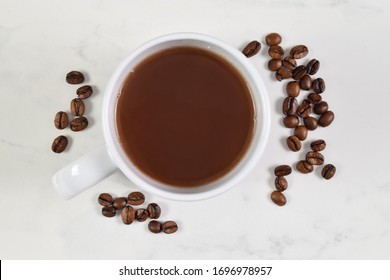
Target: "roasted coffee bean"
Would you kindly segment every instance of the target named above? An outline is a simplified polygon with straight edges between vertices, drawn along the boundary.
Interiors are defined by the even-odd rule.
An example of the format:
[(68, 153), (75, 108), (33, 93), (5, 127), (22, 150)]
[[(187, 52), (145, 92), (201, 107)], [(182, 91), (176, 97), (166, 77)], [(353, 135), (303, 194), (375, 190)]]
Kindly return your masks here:
[(277, 166), (274, 170), (274, 172), (275, 176), (279, 177), (283, 176), (287, 176), (287, 175), (291, 174), (292, 170), (290, 166), (288, 165), (279, 165), (281, 166)]
[(178, 230), (178, 226), (177, 226), (176, 222), (172, 221), (167, 221), (162, 224), (162, 231), (167, 234), (171, 234), (176, 232)]
[(142, 208), (141, 209), (137, 209), (135, 213), (135, 218), (138, 222), (142, 222), (146, 221), (146, 220), (149, 216), (149, 214), (147, 210)]
[(285, 196), (282, 192), (278, 191), (273, 191), (271, 194), (271, 199), (275, 204), (279, 206), (283, 206), (285, 205), (287, 201)]
[(255, 40), (253, 41), (252, 41), (243, 49), (242, 53), (247, 57), (251, 57), (255, 55), (260, 51), (261, 47), (261, 43)]
[(295, 114), (297, 110), (298, 104), (297, 100), (293, 97), (286, 97), (283, 103), (282, 110), (285, 115), (295, 115)]
[(113, 205), (115, 208), (115, 209), (119, 210), (124, 208), (127, 204), (127, 199), (124, 197), (118, 197), (113, 200)]
[(297, 65), (296, 60), (294, 58), (290, 57), (287, 57), (283, 59), (283, 64), (282, 62), (283, 67), (284, 67), (292, 71)]
[(308, 75), (307, 74), (303, 76), (299, 81), (300, 88), (303, 90), (310, 90), (312, 86), (312, 78)]
[(307, 138), (308, 130), (304, 125), (300, 125), (296, 127), (294, 131), (294, 135), (300, 140), (303, 141)]
[(327, 102), (323, 101), (319, 102), (318, 104), (314, 105), (313, 109), (314, 113), (319, 114), (317, 115), (321, 115), (324, 114), (327, 110), (328, 112), (328, 106)]
[(282, 67), (282, 60), (280, 59), (272, 59), (268, 62), (268, 66), (269, 70), (274, 71), (276, 71)]
[(320, 140), (313, 141), (310, 145), (312, 150), (315, 152), (318, 152), (324, 150), (326, 146), (326, 142), (324, 140), (320, 139)]
[(271, 58), (278, 59), (282, 59), (284, 54), (284, 50), (281, 46), (277, 45), (270, 46), (268, 53)]
[(288, 185), (288, 183), (284, 176), (280, 176), (275, 178), (275, 187), (278, 191), (282, 192), (287, 189)]
[(85, 110), (85, 106), (83, 102), (80, 98), (76, 98), (72, 100), (70, 104), (70, 108), (72, 115), (77, 116), (82, 116), (84, 114)]
[(106, 217), (109, 217), (110, 218), (115, 216), (116, 214), (116, 209), (112, 206), (104, 206), (102, 209), (102, 215)]
[(113, 199), (111, 195), (107, 193), (103, 193), (99, 195), (98, 199), (98, 203), (103, 206), (108, 206), (112, 205), (113, 201)]
[(66, 148), (68, 144), (68, 138), (62, 135), (54, 139), (53, 143), (51, 148), (53, 152), (58, 153), (62, 153)]
[(328, 164), (324, 166), (321, 173), (322, 177), (328, 180), (332, 178), (335, 174), (336, 170), (335, 166), (331, 164)]
[(68, 73), (67, 72), (66, 79), (67, 83), (72, 84), (79, 84), (84, 82), (85, 78), (84, 76), (81, 72), (77, 71), (72, 71)]
[(307, 96), (307, 100), (311, 103), (314, 104), (317, 104), (321, 102), (322, 100), (322, 98), (320, 94), (316, 93), (311, 93)]
[(269, 46), (279, 45), (282, 41), (282, 40), (281, 36), (277, 33), (272, 33), (268, 34), (265, 38), (266, 44)]
[(150, 232), (155, 233), (160, 233), (162, 230), (162, 226), (161, 222), (157, 221), (150, 221), (148, 225), (148, 228)]
[(301, 149), (301, 142), (294, 134), (293, 136), (289, 136), (286, 141), (287, 143), (287, 145), (291, 151), (297, 152), (298, 151)]
[(127, 200), (128, 204), (136, 206), (143, 204), (145, 201), (145, 197), (143, 193), (136, 191), (137, 192), (132, 192), (128, 195)]
[(121, 216), (123, 223), (127, 225), (131, 224), (134, 221), (135, 217), (135, 211), (133, 207), (128, 205), (129, 206), (125, 206), (122, 211)]
[(324, 157), (321, 153), (312, 151), (311, 151), (306, 154), (306, 161), (311, 164), (314, 165), (323, 165), (324, 163)]
[(293, 76), (292, 75), (291, 71), (286, 68), (282, 67), (278, 69), (275, 75), (276, 79), (279, 81), (281, 81), (285, 79), (289, 79)]
[(312, 59), (307, 65), (307, 74), (312, 75), (316, 74), (319, 69), (320, 65), (320, 62), (318, 60), (314, 59)]
[(283, 119), (283, 123), (285, 127), (290, 128), (294, 128), (299, 125), (299, 121), (298, 117), (294, 115), (289, 115), (291, 116), (287, 116)]
[(63, 129), (67, 127), (69, 122), (67, 113), (60, 111), (55, 116), (54, 123), (56, 128), (59, 129)]
[(326, 87), (325, 84), (324, 80), (322, 78), (318, 78), (314, 80), (313, 80), (312, 84), (312, 88), (314, 92), (318, 93), (322, 93), (324, 92)]
[(298, 82), (295, 81), (291, 81), (287, 83), (286, 87), (286, 91), (289, 96), (294, 97), (298, 97), (300, 92), (300, 87)]
[(313, 165), (308, 162), (304, 160), (302, 160), (298, 162), (296, 166), (297, 170), (302, 173), (306, 174), (312, 172), (314, 168)]
[(294, 47), (290, 50), (290, 56), (296, 59), (300, 59), (304, 57), (308, 54), (308, 48), (304, 45), (298, 45)]
[(318, 124), (323, 127), (327, 127), (328, 126), (333, 122), (335, 117), (333, 112), (331, 111), (327, 111), (321, 115), (318, 121)]
[(161, 210), (159, 206), (155, 203), (151, 203), (147, 206), (147, 210), (149, 214), (149, 218), (153, 219), (157, 219), (159, 218), (161, 214)]
[(305, 74), (306, 76), (306, 66), (302, 65), (298, 66), (292, 71), (292, 77), (294, 80), (298, 80), (302, 78)]
[(302, 118), (305, 118), (309, 116), (312, 112), (312, 108), (309, 101), (305, 100), (303, 100), (301, 104), (298, 107), (296, 111), (297, 115)]
[(85, 129), (88, 125), (88, 121), (86, 117), (81, 116), (74, 119), (70, 122), (70, 129), (73, 131), (81, 131)]
[(308, 130), (315, 130), (317, 128), (318, 124), (318, 122), (316, 118), (308, 116), (309, 117), (304, 118), (304, 123), (305, 125)]
[(87, 85), (83, 86), (77, 89), (76, 94), (77, 92), (78, 98), (83, 99), (85, 99), (91, 96), (93, 92), (93, 90), (91, 86), (90, 85)]

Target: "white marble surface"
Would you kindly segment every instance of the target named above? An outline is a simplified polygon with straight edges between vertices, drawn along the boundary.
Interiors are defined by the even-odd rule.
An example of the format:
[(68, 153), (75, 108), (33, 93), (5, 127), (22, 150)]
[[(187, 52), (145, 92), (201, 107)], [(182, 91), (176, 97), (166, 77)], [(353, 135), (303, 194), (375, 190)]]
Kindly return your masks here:
[[(0, 0), (0, 233), (0, 259), (386, 259), (390, 258), (390, 202), (389, 141), (390, 95), (389, 91), (390, 5), (388, 1), (339, 0), (317, 1), (256, 1), (252, 0), (234, 1), (74, 1), (40, 1)], [(103, 92), (110, 75), (120, 61), (145, 41), (159, 35), (178, 31), (202, 32), (215, 36), (240, 49), (251, 39), (263, 39), (268, 32), (277, 31), (283, 35), (285, 48), (289, 48), (296, 44), (306, 44), (310, 50), (310, 57), (322, 61), (318, 75), (327, 81), (327, 89), (323, 96), (337, 115), (333, 126), (310, 133), (309, 140), (325, 138), (329, 146), (324, 152), (327, 161), (334, 163), (338, 170), (334, 180), (321, 180), (317, 171), (309, 175), (294, 173), (288, 178), (290, 186), (286, 193), (289, 203), (284, 207), (277, 207), (268, 199), (273, 187), (272, 167), (282, 163), (292, 164), (305, 153), (292, 153), (285, 148), (284, 140), (291, 132), (281, 126), (280, 104), (284, 96), (283, 83), (276, 82), (266, 68), (267, 56), (264, 44), (260, 55), (251, 59), (265, 80), (272, 106), (272, 127), (269, 144), (262, 160), (254, 171), (240, 184), (229, 192), (211, 200), (191, 203), (180, 203), (149, 196), (147, 200), (159, 203), (164, 211), (163, 219), (173, 219), (179, 221), (180, 231), (173, 235), (154, 235), (147, 232), (146, 224), (124, 226), (118, 217), (110, 220), (100, 216), (100, 208), (96, 201), (99, 193), (107, 191), (117, 195), (124, 195), (137, 188), (120, 173), (116, 173), (96, 186), (70, 201), (60, 200), (50, 184), (51, 177), (56, 171), (104, 142), (100, 117)], [(97, 87), (96, 94), (86, 102), (91, 127), (78, 134), (64, 131), (71, 139), (68, 151), (59, 155), (50, 151), (51, 141), (61, 133), (53, 127), (53, 117), (57, 111), (66, 109), (76, 87), (64, 83), (65, 73), (77, 68), (89, 74), (87, 82)]]

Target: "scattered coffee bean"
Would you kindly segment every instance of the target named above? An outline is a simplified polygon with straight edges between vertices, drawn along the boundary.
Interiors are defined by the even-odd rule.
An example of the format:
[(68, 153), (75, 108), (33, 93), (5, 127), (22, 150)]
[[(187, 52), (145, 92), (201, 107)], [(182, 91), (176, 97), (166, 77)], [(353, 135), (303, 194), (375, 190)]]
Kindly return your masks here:
[(296, 60), (294, 58), (290, 57), (287, 57), (283, 59), (283, 64), (282, 62), (283, 67), (284, 67), (290, 70), (291, 72), (297, 65)]
[(295, 81), (291, 81), (287, 83), (286, 87), (286, 91), (289, 96), (294, 97), (298, 97), (300, 92), (300, 87), (298, 82)]
[(276, 177), (275, 180), (275, 187), (278, 191), (282, 192), (287, 189), (288, 185), (288, 183), (286, 179), (284, 178), (286, 177), (281, 176), (280, 177)]
[(67, 113), (60, 111), (55, 116), (54, 123), (56, 128), (59, 129), (63, 129), (67, 127), (69, 122)]
[(316, 74), (319, 69), (320, 65), (320, 62), (318, 60), (314, 59), (312, 59), (307, 65), (307, 74), (312, 75)]
[(322, 93), (324, 92), (326, 87), (325, 84), (324, 80), (322, 78), (318, 78), (314, 80), (313, 80), (312, 84), (312, 88), (314, 92), (318, 93)]
[(151, 203), (147, 206), (147, 210), (149, 214), (149, 218), (153, 219), (157, 219), (159, 218), (161, 214), (161, 210), (159, 206), (155, 203)]
[(290, 56), (296, 59), (300, 59), (304, 57), (308, 54), (308, 48), (304, 45), (298, 45), (294, 47), (290, 50)]
[(132, 192), (128, 195), (127, 199), (127, 202), (131, 205), (137, 206), (143, 204), (145, 201), (145, 197), (143, 193), (139, 192)]
[(303, 141), (307, 138), (308, 130), (304, 125), (300, 125), (296, 127), (294, 131), (294, 135), (300, 140)]
[(277, 45), (270, 46), (268, 53), (271, 58), (278, 59), (282, 59), (284, 54), (284, 50), (281, 46)]
[(279, 45), (282, 41), (282, 40), (281, 36), (277, 33), (272, 33), (268, 34), (265, 38), (266, 42), (266, 44), (269, 46)]
[(313, 141), (310, 145), (312, 150), (315, 152), (318, 152), (324, 150), (326, 147), (326, 142), (324, 140), (320, 139), (320, 140)]
[(327, 110), (328, 112), (328, 106), (327, 102), (323, 101), (319, 102), (318, 104), (314, 105), (313, 109), (314, 113), (319, 114), (317, 115), (321, 115), (324, 114)]
[(292, 136), (287, 137), (286, 142), (288, 147), (291, 151), (296, 152), (300, 150), (302, 146), (301, 141), (294, 135), (290, 135)]
[(269, 70), (274, 71), (276, 71), (282, 67), (282, 63), (281, 59), (272, 59), (268, 62), (268, 66)]
[(102, 209), (102, 215), (106, 217), (109, 217), (110, 218), (115, 216), (116, 214), (116, 209), (112, 206), (104, 206)]
[(306, 66), (302, 65), (298, 66), (292, 71), (292, 77), (294, 80), (298, 80), (302, 78), (305, 74), (306, 76)]
[(308, 130), (315, 130), (317, 128), (318, 124), (318, 122), (316, 118), (308, 116), (309, 117), (304, 118), (304, 123), (305, 125)]
[(248, 45), (243, 49), (242, 53), (247, 57), (251, 57), (255, 55), (259, 52), (261, 48), (261, 43), (255, 40), (248, 43)]
[(134, 221), (135, 217), (135, 211), (133, 207), (128, 205), (129, 206), (125, 206), (122, 211), (121, 216), (123, 223), (127, 225), (131, 224)]
[(84, 82), (85, 78), (84, 76), (81, 72), (77, 71), (72, 71), (68, 73), (67, 72), (66, 79), (67, 83), (72, 84), (79, 84)]
[(273, 191), (271, 194), (271, 199), (275, 204), (279, 206), (283, 206), (285, 205), (287, 201), (285, 196), (282, 192), (278, 191)]
[(334, 120), (334, 113), (331, 111), (327, 111), (321, 115), (318, 121), (318, 124), (323, 127), (326, 127), (330, 125)]
[(138, 222), (142, 222), (146, 221), (149, 216), (149, 214), (147, 210), (142, 208), (141, 209), (137, 209), (135, 213), (135, 218)]
[(171, 234), (176, 232), (178, 230), (178, 226), (177, 226), (176, 222), (172, 221), (167, 221), (162, 224), (162, 231), (167, 234)]
[(294, 135), (290, 136), (286, 139), (287, 145), (291, 151), (296, 152), (300, 150), (301, 148), (301, 141)]
[(80, 98), (76, 98), (72, 100), (71, 99), (70, 108), (72, 115), (77, 116), (82, 116), (84, 114), (85, 110), (85, 106), (83, 102)]
[(328, 164), (324, 166), (321, 173), (322, 177), (328, 180), (332, 178), (335, 174), (336, 170), (335, 166), (331, 164)]
[(293, 76), (292, 75), (291, 71), (286, 68), (282, 67), (280, 68), (279, 68), (275, 74), (276, 79), (279, 81), (281, 81), (285, 79), (289, 79)]
[(292, 170), (290, 166), (288, 165), (279, 165), (281, 166), (277, 166), (274, 170), (274, 172), (275, 176), (279, 177), (283, 176), (287, 176), (287, 175), (291, 174)]
[(99, 195), (98, 199), (98, 203), (103, 206), (108, 206), (112, 205), (113, 201), (113, 199), (111, 195), (107, 193), (103, 193)]
[(287, 116), (283, 119), (283, 123), (285, 127), (290, 128), (294, 128), (299, 125), (299, 121), (298, 117), (294, 115), (289, 115), (291, 116)]
[(306, 161), (311, 164), (314, 165), (323, 165), (324, 163), (324, 157), (321, 153), (312, 151), (311, 151), (306, 154)]
[(155, 233), (160, 233), (162, 230), (162, 226), (161, 222), (157, 221), (153, 220), (155, 221), (150, 221), (148, 225), (148, 228), (150, 232)]
[(314, 168), (313, 165), (304, 160), (302, 160), (298, 162), (296, 166), (297, 170), (302, 173), (305, 174), (312, 172)]
[(303, 100), (301, 104), (298, 107), (296, 111), (297, 115), (302, 118), (305, 118), (309, 116), (312, 112), (312, 108), (309, 101), (305, 100)]
[(319, 104), (322, 100), (322, 98), (320, 94), (316, 93), (310, 93), (307, 97), (307, 99), (310, 103), (315, 104)]
[(309, 75), (305, 74), (299, 81), (300, 88), (303, 90), (310, 90), (312, 86), (312, 79)]
[(51, 148), (53, 152), (58, 153), (62, 153), (66, 148), (68, 144), (68, 138), (62, 135), (54, 139), (53, 143)]
[(286, 97), (283, 103), (282, 110), (285, 115), (295, 115), (295, 114), (297, 110), (298, 104), (297, 100), (293, 97)]
[(88, 125), (88, 119), (83, 116), (81, 116), (74, 119), (70, 122), (70, 129), (73, 131), (81, 131), (85, 129)]
[(91, 96), (93, 92), (93, 90), (91, 86), (90, 85), (87, 85), (83, 86), (77, 89), (76, 93), (77, 93), (79, 99), (85, 99)]
[(124, 197), (118, 197), (113, 200), (113, 205), (116, 210), (119, 210), (124, 208), (127, 204), (127, 199)]

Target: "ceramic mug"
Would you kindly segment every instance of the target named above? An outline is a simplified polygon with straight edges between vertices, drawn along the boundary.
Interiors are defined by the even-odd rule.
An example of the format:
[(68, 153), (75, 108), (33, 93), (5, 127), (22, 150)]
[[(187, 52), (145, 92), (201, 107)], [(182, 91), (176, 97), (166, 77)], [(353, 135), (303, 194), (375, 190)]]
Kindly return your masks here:
[[(137, 186), (147, 192), (168, 199), (180, 201), (192, 201), (210, 198), (220, 194), (231, 188), (247, 175), (257, 164), (266, 146), (269, 134), (270, 124), (270, 108), (266, 89), (258, 72), (248, 59), (238, 50), (220, 40), (208, 35), (193, 33), (174, 33), (155, 38), (141, 46), (122, 62), (111, 77), (105, 92), (103, 103), (102, 117), (105, 140), (105, 145), (85, 155), (56, 173), (53, 177), (52, 182), (59, 194), (67, 199), (71, 198), (99, 182), (114, 172), (119, 169)], [(251, 92), (255, 111), (255, 124), (253, 137), (250, 145), (245, 154), (237, 165), (220, 179), (198, 187), (184, 188), (166, 185), (149, 177), (135, 167), (126, 155), (119, 142), (116, 127), (115, 110), (119, 91), (129, 72), (139, 63), (150, 55), (162, 50), (177, 46), (192, 46), (206, 49), (221, 56), (231, 63), (241, 74), (246, 81)]]

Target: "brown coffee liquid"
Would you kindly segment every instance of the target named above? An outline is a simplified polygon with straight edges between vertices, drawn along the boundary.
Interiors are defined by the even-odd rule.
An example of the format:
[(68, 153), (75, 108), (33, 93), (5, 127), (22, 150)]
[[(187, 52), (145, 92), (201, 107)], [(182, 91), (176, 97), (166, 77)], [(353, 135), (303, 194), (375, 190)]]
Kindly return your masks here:
[(122, 146), (129, 159), (144, 173), (156, 180), (173, 186), (186, 187), (203, 185), (220, 178), (233, 169), (245, 153), (251, 141), (254, 129), (254, 107), (249, 88), (240, 73), (225, 59), (209, 51), (194, 47), (176, 47), (156, 53), (139, 63), (127, 77), (120, 92), (116, 110), (117, 132)]

